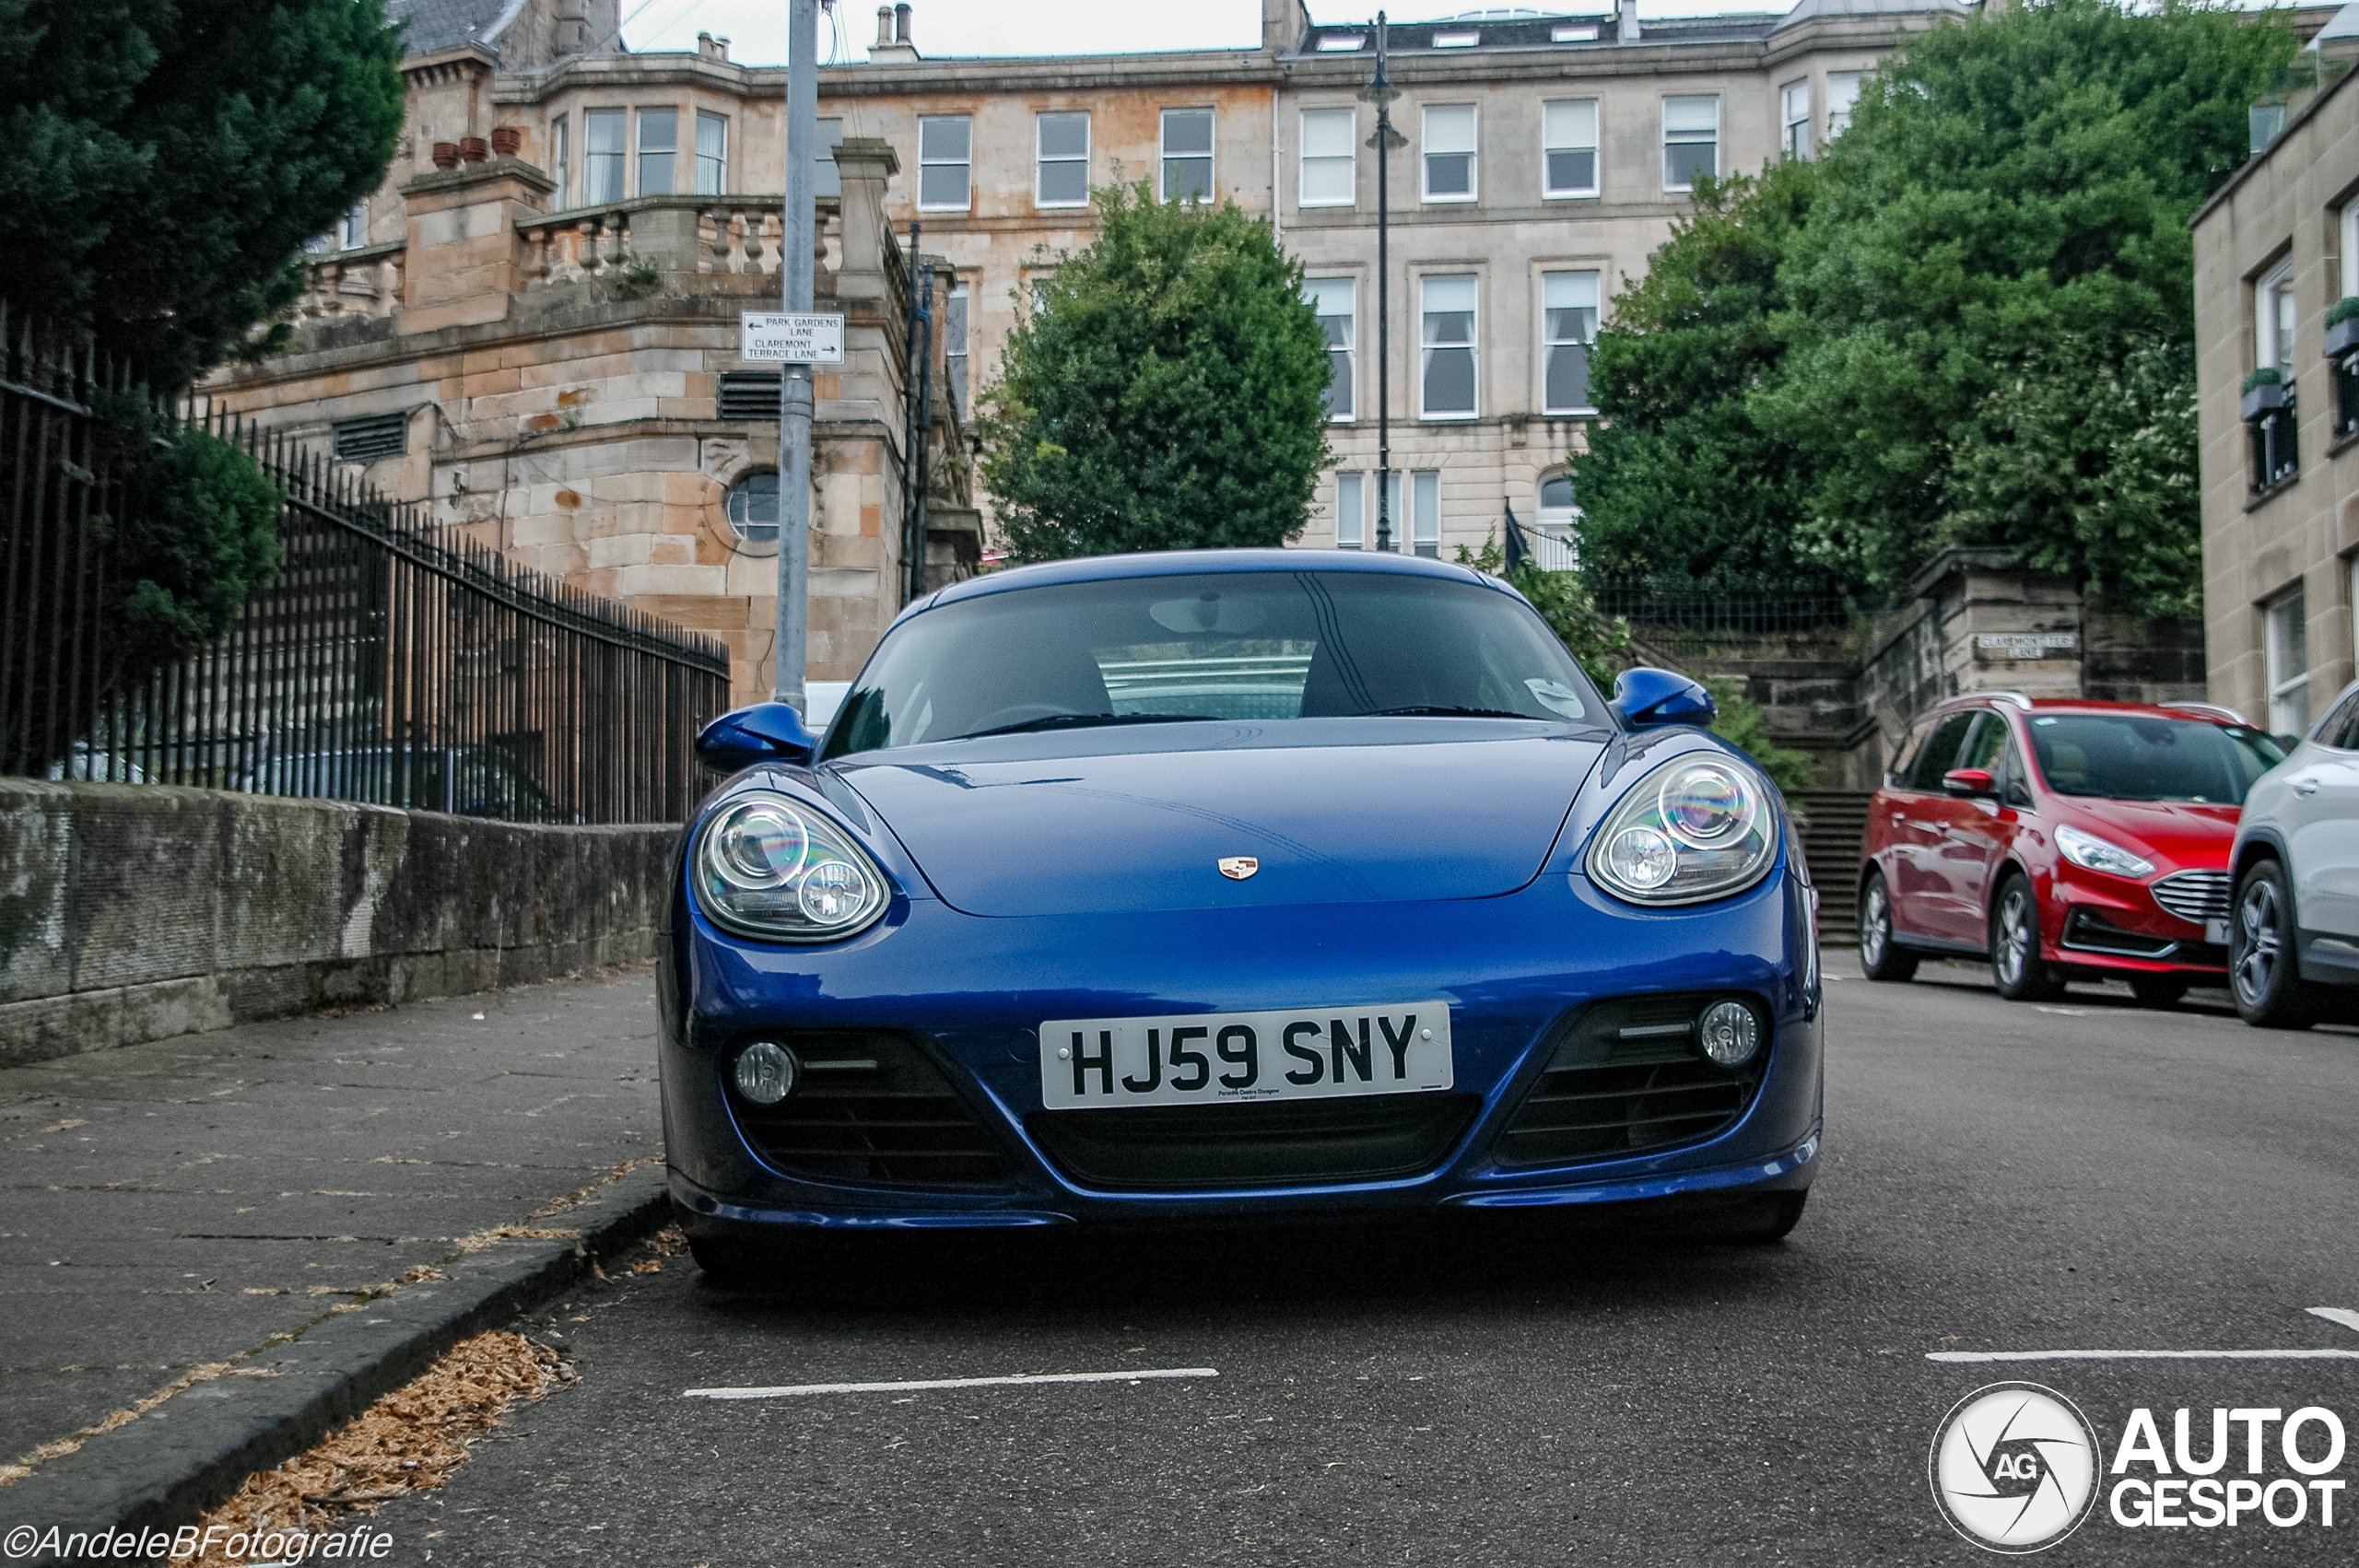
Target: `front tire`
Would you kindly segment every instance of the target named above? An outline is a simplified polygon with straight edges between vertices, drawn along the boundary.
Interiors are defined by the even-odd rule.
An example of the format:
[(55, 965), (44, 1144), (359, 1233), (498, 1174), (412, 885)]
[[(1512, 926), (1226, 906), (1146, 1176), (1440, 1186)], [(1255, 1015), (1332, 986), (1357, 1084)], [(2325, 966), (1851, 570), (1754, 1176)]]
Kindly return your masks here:
[(2299, 977), (2291, 900), (2282, 865), (2272, 859), (2256, 861), (2237, 882), (2230, 937), (2230, 988), (2239, 1016), (2251, 1026), (2306, 1030), (2317, 1021), (2316, 994)]
[(1989, 919), (1989, 955), (1994, 983), (2000, 996), (2011, 1000), (2035, 1001), (2050, 1000), (2061, 994), (2063, 988), (2050, 965), (2042, 958), (2038, 903), (2029, 880), (2019, 872), (2008, 876), (1992, 905)]
[(1890, 897), (1881, 872), (1871, 873), (1862, 888), (1859, 908), (1859, 953), (1862, 973), (1871, 981), (1905, 982), (1912, 979), (1919, 963), (1919, 956), (1899, 947), (1895, 939)]

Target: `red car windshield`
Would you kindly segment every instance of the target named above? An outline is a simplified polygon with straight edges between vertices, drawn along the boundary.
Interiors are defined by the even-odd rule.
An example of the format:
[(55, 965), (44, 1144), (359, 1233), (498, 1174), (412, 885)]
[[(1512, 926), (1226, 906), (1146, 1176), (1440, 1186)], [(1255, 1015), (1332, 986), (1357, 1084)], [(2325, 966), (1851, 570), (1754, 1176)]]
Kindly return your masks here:
[(2131, 801), (2241, 804), (2252, 783), (2287, 755), (2265, 733), (2245, 727), (2132, 714), (2040, 714), (2030, 719), (2029, 728), (2039, 770), (2051, 789), (2063, 795)]

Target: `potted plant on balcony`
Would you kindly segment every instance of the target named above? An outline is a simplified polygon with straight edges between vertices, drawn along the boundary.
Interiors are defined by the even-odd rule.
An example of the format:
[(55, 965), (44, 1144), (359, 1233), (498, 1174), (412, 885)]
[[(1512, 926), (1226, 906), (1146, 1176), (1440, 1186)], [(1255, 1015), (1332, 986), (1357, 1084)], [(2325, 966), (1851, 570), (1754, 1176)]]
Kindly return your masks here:
[(2286, 384), (2280, 369), (2273, 366), (2263, 366), (2249, 373), (2244, 380), (2240, 390), (2242, 416), (2248, 422), (2260, 418), (2273, 411), (2289, 405), (2293, 401), (2294, 389)]
[(2324, 339), (2324, 357), (2337, 359), (2359, 348), (2359, 295), (2341, 298), (2327, 313)]

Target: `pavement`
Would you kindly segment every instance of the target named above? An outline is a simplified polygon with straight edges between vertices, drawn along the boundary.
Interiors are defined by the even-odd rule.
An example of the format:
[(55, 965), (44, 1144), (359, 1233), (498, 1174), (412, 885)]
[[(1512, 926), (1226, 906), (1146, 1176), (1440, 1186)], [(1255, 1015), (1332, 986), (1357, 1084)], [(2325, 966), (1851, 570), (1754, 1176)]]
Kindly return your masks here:
[(593, 1249), (632, 1239), (663, 1216), (652, 974), (643, 966), (486, 994), (264, 1023), (0, 1071), (0, 1518), (38, 1504), (90, 1527), (111, 1509), (187, 1510), (171, 1474), (278, 1448), (274, 1464), (391, 1378), (397, 1383), (471, 1323), (508, 1317), (570, 1281)]
[[(1147, 1564), (1975, 1563), (1991, 1560), (1942, 1520), (1928, 1486), (1928, 1450), (1945, 1413), (1983, 1385), (2025, 1378), (2062, 1391), (2087, 1415), (2109, 1460), (2142, 1407), (2171, 1445), (2175, 1410), (2191, 1409), (2200, 1459), (2217, 1410), (2339, 1410), (2353, 1441), (2330, 1480), (2359, 1480), (2359, 1331), (2308, 1308), (2359, 1309), (2359, 1163), (2351, 1158), (2359, 1030), (2266, 1033), (2241, 1025), (2217, 993), (2154, 1012), (2110, 986), (2036, 1007), (1998, 1000), (1980, 967), (1928, 963), (1913, 985), (1870, 985), (1831, 954), (1826, 1155), (1808, 1215), (1775, 1246), (1658, 1243), (1515, 1216), (1513, 1223), (1150, 1237), (898, 1237), (792, 1284), (748, 1293), (707, 1284), (686, 1258), (571, 1293), (523, 1324), (567, 1332), (580, 1380), (511, 1413), (442, 1489), (394, 1501), (375, 1515), (400, 1562), (507, 1565), (580, 1560), (711, 1565)], [(2332, 1524), (2272, 1525), (2249, 1507), (2234, 1526), (2125, 1526), (2097, 1508), (2047, 1560), (2061, 1563), (2351, 1562), (2359, 1512), (2349, 1488)], [(1932, 1356), (2057, 1351), (2303, 1351), (2303, 1357), (1952, 1363)], [(2300, 1488), (2268, 1425), (2256, 1458), (2283, 1517)], [(1110, 1380), (917, 1388), (843, 1386), (1101, 1373)], [(719, 1400), (690, 1390), (816, 1387), (820, 1392)], [(2218, 1480), (2248, 1474), (2242, 1425)]]

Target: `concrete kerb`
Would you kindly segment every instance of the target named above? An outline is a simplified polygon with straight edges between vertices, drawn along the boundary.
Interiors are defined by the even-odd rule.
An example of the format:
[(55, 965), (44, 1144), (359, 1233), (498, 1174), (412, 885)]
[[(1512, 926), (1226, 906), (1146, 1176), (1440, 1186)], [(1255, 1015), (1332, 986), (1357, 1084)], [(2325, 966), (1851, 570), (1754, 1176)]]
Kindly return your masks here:
[[(456, 1341), (511, 1320), (560, 1294), (596, 1263), (659, 1229), (671, 1211), (666, 1173), (661, 1163), (626, 1173), (545, 1223), (569, 1233), (500, 1239), (440, 1264), (449, 1277), (408, 1284), (317, 1324), (299, 1337), (246, 1358), (231, 1374), (194, 1385), (123, 1426), (99, 1435), (0, 1492), (0, 1513), (8, 1527), (30, 1526), (41, 1531), (171, 1530), (230, 1496), (248, 1476), (298, 1455), (423, 1371)], [(21, 1561), (39, 1565), (80, 1560), (37, 1553)]]

